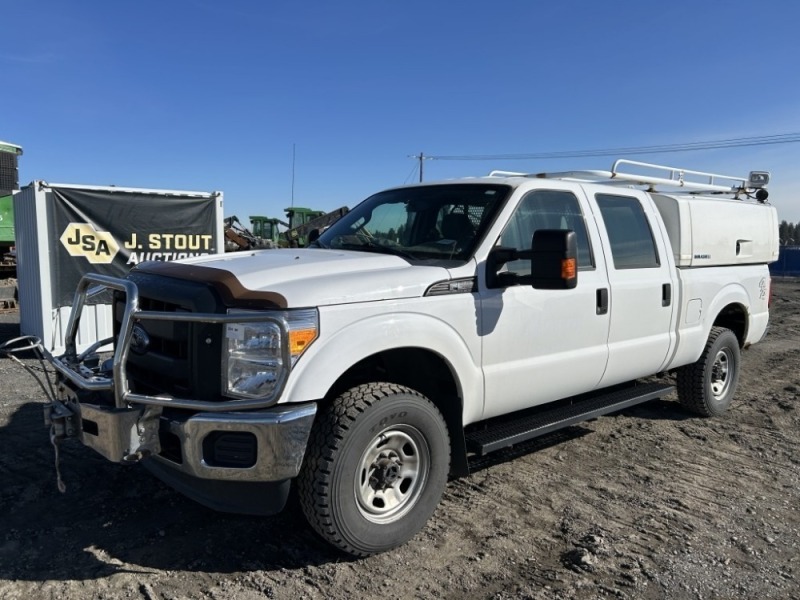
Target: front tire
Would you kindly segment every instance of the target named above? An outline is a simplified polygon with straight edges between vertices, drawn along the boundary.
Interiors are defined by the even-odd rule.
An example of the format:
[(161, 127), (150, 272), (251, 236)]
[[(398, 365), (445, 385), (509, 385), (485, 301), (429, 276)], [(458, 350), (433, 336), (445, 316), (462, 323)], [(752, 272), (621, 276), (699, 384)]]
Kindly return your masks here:
[(311, 526), (330, 543), (355, 556), (366, 556), (391, 549), (404, 543), (422, 529), (439, 503), (449, 472), (450, 450), (448, 430), (440, 411), (426, 398), (410, 388), (390, 383), (371, 383), (356, 387), (339, 396), (318, 415), (298, 480), (298, 491), (303, 511)]
[(702, 354), (696, 363), (682, 367), (677, 371), (677, 385), (679, 401), (687, 409), (702, 416), (718, 416), (726, 412), (731, 403), (737, 387), (740, 368), (740, 353), (738, 339), (731, 330), (720, 327), (712, 327), (708, 340)]

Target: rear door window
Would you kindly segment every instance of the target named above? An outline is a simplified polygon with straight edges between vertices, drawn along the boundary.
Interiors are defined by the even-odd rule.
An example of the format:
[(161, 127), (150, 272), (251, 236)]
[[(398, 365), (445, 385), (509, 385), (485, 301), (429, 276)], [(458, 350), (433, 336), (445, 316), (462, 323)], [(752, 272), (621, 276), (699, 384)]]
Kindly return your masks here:
[(606, 194), (596, 194), (595, 198), (601, 212), (610, 243), (614, 267), (618, 270), (644, 268), (659, 268), (660, 260), (649, 223), (639, 200), (635, 197)]

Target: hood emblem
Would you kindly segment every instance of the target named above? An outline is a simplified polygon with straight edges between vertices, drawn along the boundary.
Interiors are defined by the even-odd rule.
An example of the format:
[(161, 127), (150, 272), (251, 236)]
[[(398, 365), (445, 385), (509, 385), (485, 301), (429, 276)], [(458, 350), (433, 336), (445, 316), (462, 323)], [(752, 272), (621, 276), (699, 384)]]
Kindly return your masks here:
[(143, 327), (138, 324), (133, 327), (132, 332), (130, 346), (131, 350), (135, 353), (141, 355), (146, 353), (150, 344), (150, 340), (149, 336)]

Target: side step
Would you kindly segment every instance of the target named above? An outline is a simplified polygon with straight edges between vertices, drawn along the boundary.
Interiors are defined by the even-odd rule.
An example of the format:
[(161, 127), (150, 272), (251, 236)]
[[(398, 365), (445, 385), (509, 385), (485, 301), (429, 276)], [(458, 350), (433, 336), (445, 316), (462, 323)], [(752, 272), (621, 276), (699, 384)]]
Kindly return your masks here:
[(486, 421), (484, 428), (465, 432), (467, 450), (481, 456), (569, 426), (667, 395), (674, 390), (674, 386), (660, 383), (647, 383), (591, 394), (585, 394), (557, 402), (553, 408), (547, 405)]

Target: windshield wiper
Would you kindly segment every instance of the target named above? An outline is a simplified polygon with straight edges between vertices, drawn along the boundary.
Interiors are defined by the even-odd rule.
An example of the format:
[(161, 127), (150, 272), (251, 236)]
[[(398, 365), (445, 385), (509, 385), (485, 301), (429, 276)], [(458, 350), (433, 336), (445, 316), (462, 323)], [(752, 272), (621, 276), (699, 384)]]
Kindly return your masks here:
[(385, 253), (390, 254), (411, 260), (418, 260), (418, 258), (412, 254), (401, 249), (391, 246), (382, 244), (372, 239), (367, 240), (365, 239), (363, 244), (355, 244), (351, 243), (342, 245), (342, 249), (359, 250), (380, 253)]

